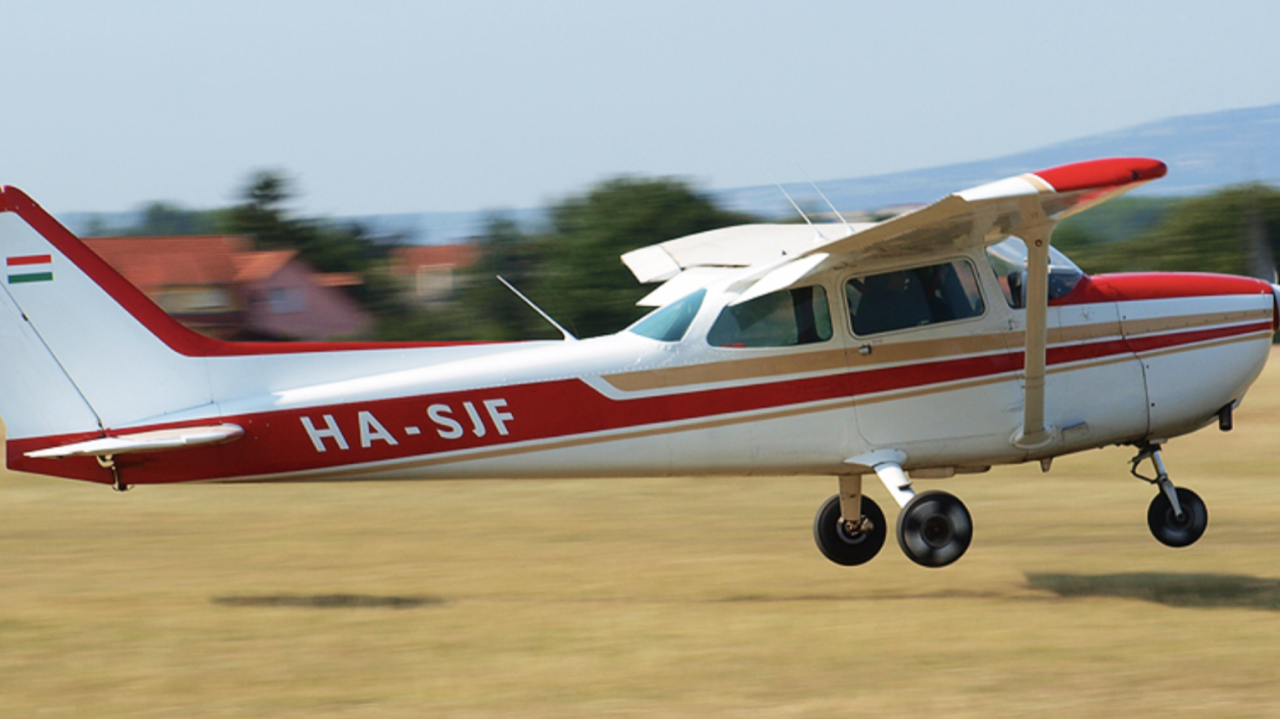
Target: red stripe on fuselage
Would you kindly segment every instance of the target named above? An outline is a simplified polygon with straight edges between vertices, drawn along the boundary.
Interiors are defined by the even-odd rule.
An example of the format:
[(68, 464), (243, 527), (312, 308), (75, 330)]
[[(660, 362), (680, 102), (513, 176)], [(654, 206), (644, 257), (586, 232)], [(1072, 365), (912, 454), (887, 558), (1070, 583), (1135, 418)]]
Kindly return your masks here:
[(1107, 274), (1084, 277), (1068, 294), (1050, 302), (1050, 306), (1091, 304), (1111, 301), (1118, 302), (1237, 295), (1269, 295), (1273, 293), (1272, 286), (1265, 281), (1246, 277), (1205, 273), (1148, 272)]
[[(919, 388), (1016, 372), (1023, 368), (1022, 352), (1007, 353), (853, 371), (825, 376), (630, 399), (610, 399), (577, 378), (564, 380), (216, 418), (243, 427), (246, 435), (230, 444), (150, 454), (120, 455), (115, 460), (127, 483), (162, 483), (294, 473), (355, 464), (428, 457), (442, 453), (577, 436)], [(1050, 348), (1047, 359), (1051, 366), (1174, 347), (1270, 330), (1269, 321), (1124, 340), (1119, 338)], [(22, 453), (92, 438), (92, 434), (63, 437), (11, 440), (8, 451), (10, 469), (103, 482), (111, 481), (110, 474), (89, 457), (33, 461)], [(300, 418), (308, 416), (314, 428), (326, 430), (325, 415), (332, 415), (349, 449), (340, 450), (335, 437), (320, 438), (327, 451), (318, 453)], [(431, 405), (446, 405), (463, 432), (457, 439), (446, 439), (426, 412)], [(371, 431), (369, 447), (361, 447), (359, 412), (367, 412), (399, 442), (394, 447)], [(484, 404), (486, 400), (504, 400), (499, 412), (512, 415), (502, 423), (508, 434), (502, 436)], [(480, 437), (465, 403), (469, 401), (484, 428)], [(417, 427), (417, 435), (406, 434), (406, 427)], [(132, 431), (179, 425), (161, 425)]]

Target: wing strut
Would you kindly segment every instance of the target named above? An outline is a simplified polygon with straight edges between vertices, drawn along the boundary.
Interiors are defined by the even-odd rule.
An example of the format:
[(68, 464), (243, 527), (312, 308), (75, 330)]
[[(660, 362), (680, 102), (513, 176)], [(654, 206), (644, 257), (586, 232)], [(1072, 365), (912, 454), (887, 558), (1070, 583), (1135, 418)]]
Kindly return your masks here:
[(1036, 197), (1022, 203), (1023, 221), (1018, 233), (1028, 249), (1028, 274), (1025, 305), (1026, 309), (1024, 372), (1024, 419), (1021, 431), (1014, 441), (1017, 446), (1029, 449), (1046, 445), (1053, 440), (1053, 428), (1045, 424), (1045, 383), (1047, 344), (1047, 320), (1049, 253), (1051, 235), (1056, 223), (1048, 219)]

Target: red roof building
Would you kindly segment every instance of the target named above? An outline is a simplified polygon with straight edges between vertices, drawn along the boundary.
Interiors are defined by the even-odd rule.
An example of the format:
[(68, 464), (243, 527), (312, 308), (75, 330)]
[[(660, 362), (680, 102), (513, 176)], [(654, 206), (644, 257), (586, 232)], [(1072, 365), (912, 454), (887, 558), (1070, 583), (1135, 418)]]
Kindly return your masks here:
[(410, 294), (417, 300), (424, 303), (433, 303), (451, 300), (464, 281), (459, 271), (475, 265), (480, 260), (480, 247), (474, 244), (458, 244), (454, 245), (427, 245), (402, 247), (392, 250), (391, 274), (400, 278), (408, 285)]
[(248, 238), (241, 236), (197, 236), (193, 237), (96, 237), (83, 240), (89, 247), (178, 320), (201, 333), (225, 339), (321, 340), (364, 337), (369, 333), (375, 320), (340, 288), (360, 283), (359, 275), (316, 273), (294, 250), (254, 251)]

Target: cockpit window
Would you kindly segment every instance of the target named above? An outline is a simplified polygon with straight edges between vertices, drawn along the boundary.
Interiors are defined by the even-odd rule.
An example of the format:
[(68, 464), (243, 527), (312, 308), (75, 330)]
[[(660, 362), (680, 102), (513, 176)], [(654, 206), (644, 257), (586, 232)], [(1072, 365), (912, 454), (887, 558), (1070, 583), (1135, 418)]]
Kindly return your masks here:
[[(1010, 237), (987, 248), (987, 255), (1009, 306), (1016, 309), (1025, 307), (1025, 299), (1028, 253), (1023, 241), (1016, 237)], [(1049, 268), (1048, 297), (1050, 301), (1062, 297), (1071, 292), (1084, 276), (1083, 271), (1064, 255), (1051, 246), (1049, 250)]]
[(781, 347), (821, 342), (831, 339), (832, 327), (826, 293), (823, 287), (815, 285), (773, 292), (734, 306), (725, 307), (706, 336), (708, 344), (718, 347)]
[(647, 315), (632, 325), (628, 330), (639, 335), (663, 342), (677, 342), (681, 340), (696, 316), (706, 294), (705, 289), (700, 289)]
[(980, 316), (985, 309), (974, 270), (968, 262), (958, 261), (849, 279), (846, 284), (846, 294), (854, 333), (862, 336)]

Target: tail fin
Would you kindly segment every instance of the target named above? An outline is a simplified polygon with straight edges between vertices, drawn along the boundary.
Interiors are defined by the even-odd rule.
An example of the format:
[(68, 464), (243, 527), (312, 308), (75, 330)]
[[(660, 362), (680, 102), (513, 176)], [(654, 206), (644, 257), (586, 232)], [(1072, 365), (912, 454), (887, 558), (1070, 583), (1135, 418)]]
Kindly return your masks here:
[(211, 341), (178, 324), (20, 190), (0, 186), (0, 248), (7, 272), (0, 280), (0, 411), (11, 439), (96, 432), (157, 419), (168, 413), (212, 404), (212, 397), (201, 345)]

